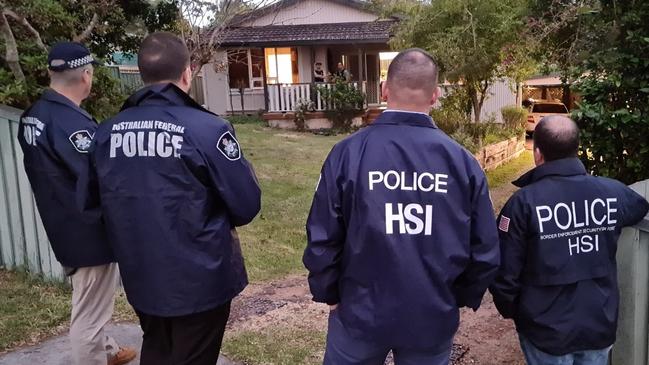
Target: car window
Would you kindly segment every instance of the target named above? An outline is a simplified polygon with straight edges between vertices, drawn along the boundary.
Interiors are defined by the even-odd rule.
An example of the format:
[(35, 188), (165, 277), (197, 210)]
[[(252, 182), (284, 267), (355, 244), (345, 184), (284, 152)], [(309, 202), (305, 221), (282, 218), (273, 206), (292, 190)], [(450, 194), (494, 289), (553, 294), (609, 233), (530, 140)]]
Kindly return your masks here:
[(534, 104), (532, 112), (535, 113), (568, 113), (567, 108), (562, 104)]

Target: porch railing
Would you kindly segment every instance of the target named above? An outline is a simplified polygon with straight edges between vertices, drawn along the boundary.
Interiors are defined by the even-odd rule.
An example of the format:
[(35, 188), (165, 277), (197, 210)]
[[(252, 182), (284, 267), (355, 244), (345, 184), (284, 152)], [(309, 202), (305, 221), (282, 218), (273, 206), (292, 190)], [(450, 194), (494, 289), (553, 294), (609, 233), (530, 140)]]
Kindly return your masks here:
[[(332, 89), (334, 84), (324, 83), (299, 83), (295, 84), (271, 84), (267, 85), (268, 93), (268, 112), (293, 112), (301, 101), (313, 101), (316, 111), (324, 111), (332, 108), (332, 105), (326, 103), (319, 90), (319, 87), (324, 87), (328, 89)], [(359, 89), (366, 95), (367, 82), (351, 82), (350, 84)]]

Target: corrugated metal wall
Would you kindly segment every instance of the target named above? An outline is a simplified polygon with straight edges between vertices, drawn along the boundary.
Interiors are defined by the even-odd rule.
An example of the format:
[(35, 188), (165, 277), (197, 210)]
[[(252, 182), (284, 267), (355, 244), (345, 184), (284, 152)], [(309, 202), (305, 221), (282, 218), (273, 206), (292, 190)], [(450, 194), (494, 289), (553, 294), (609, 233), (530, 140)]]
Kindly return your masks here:
[(65, 279), (64, 272), (51, 250), (28, 180), (23, 167), (23, 155), (17, 139), (20, 110), (0, 105), (0, 266), (10, 269), (24, 268), (35, 274), (42, 274), (45, 278), (60, 281)]
[[(119, 80), (123, 91), (127, 94), (131, 94), (144, 86), (143, 82), (141, 79), (139, 71), (135, 68), (121, 69), (117, 66), (108, 66), (111, 74)], [(202, 78), (202, 75), (198, 74), (192, 81), (192, 85), (189, 94), (198, 104), (204, 105), (205, 101)]]

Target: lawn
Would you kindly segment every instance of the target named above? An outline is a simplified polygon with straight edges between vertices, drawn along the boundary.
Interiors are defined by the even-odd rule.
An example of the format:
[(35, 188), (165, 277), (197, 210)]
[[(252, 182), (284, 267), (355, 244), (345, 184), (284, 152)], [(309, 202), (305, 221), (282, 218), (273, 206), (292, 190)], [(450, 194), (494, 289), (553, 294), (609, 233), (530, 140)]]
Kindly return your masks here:
[[(239, 229), (246, 263), (251, 281), (260, 282), (280, 278), (290, 274), (304, 271), (301, 258), (306, 241), (305, 223), (321, 165), (330, 149), (343, 136), (323, 136), (270, 129), (258, 123), (236, 124), (237, 135), (245, 155), (254, 165), (263, 192), (261, 213), (252, 224)], [(10, 273), (0, 270), (0, 351), (27, 343), (32, 343), (45, 336), (65, 329), (69, 315), (70, 290), (67, 286), (49, 283), (30, 277), (23, 273)], [(244, 333), (237, 337), (229, 344), (245, 354), (244, 358), (255, 359), (268, 355), (279, 346), (284, 346), (286, 350), (271, 356), (278, 356), (275, 363), (293, 363), (286, 359), (297, 357), (304, 358), (304, 349), (295, 345), (293, 338), (307, 337), (290, 328), (277, 328), (271, 333)], [(520, 158), (488, 174), (489, 182), (492, 189), (508, 182), (531, 164), (530, 154), (526, 153)], [(135, 321), (135, 317), (122, 292), (118, 292), (114, 320)], [(323, 340), (323, 334), (319, 334), (311, 345), (318, 348)]]
[(262, 191), (262, 209), (260, 214), (250, 225), (239, 229), (243, 251), (251, 281), (263, 281), (280, 277), (302, 269), (301, 256), (306, 242), (305, 223), (318, 178), (320, 168), (326, 156), (334, 144), (342, 138), (341, 136), (324, 136), (269, 129), (259, 124), (238, 124), (236, 128), (237, 136), (241, 144), (244, 155), (253, 164), (260, 182)]

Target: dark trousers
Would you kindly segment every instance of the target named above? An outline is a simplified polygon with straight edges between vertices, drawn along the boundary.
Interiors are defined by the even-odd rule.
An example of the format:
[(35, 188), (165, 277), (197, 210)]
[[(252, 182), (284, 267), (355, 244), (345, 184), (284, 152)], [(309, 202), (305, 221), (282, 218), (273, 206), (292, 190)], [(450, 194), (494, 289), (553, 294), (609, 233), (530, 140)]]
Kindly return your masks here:
[(323, 364), (326, 365), (383, 365), (391, 349), (394, 356), (394, 363), (397, 365), (448, 365), (450, 360), (451, 348), (441, 352), (433, 350), (422, 350), (391, 348), (387, 346), (377, 344), (357, 338), (352, 337), (345, 328), (338, 315), (338, 311), (336, 310), (330, 313), (329, 318), (327, 341)]
[(149, 315), (136, 310), (143, 332), (143, 342), (141, 352), (141, 365), (216, 365), (219, 355), (226, 324), (230, 313), (230, 302), (214, 309), (199, 313), (176, 317), (162, 317)]

